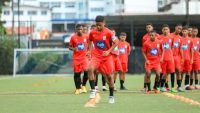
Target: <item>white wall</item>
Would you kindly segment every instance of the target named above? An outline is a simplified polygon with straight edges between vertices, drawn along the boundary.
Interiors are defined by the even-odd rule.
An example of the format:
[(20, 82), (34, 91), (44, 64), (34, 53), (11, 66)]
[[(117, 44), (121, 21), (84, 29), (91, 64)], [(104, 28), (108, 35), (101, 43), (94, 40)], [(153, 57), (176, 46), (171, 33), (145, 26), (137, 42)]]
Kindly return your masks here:
[(157, 13), (158, 11), (158, 1), (156, 0), (125, 0), (124, 3), (125, 1), (124, 5), (125, 3), (125, 13)]

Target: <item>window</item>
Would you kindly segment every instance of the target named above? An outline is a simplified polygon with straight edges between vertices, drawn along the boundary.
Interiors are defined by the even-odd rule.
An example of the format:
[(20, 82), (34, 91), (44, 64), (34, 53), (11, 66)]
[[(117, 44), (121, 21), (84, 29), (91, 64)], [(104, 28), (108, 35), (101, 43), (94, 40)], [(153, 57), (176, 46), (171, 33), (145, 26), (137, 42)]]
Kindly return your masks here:
[(75, 2), (65, 2), (65, 7), (68, 8), (74, 8), (75, 6)]
[(57, 7), (57, 8), (61, 7), (61, 3), (59, 2), (52, 2), (51, 5), (51, 7)]
[(41, 15), (47, 15), (47, 11), (41, 11)]
[(19, 15), (17, 14), (22, 15), (23, 15), (23, 11), (19, 11), (18, 13), (18, 11), (14, 11), (14, 15)]
[(49, 8), (50, 6), (49, 7), (49, 2), (40, 2), (40, 7), (42, 7)]
[(84, 5), (81, 1), (79, 4), (79, 10), (85, 9), (84, 8), (83, 9)]
[(61, 19), (61, 13), (53, 13), (52, 16), (53, 19)]
[(65, 18), (75, 18), (76, 16), (76, 14), (74, 13), (66, 13), (65, 16)]
[(28, 15), (37, 15), (37, 11), (28, 11)]
[(4, 15), (9, 15), (10, 13), (10, 11), (6, 10), (2, 13), (4, 13)]
[(91, 8), (91, 11), (94, 12), (103, 12), (104, 10), (104, 8)]

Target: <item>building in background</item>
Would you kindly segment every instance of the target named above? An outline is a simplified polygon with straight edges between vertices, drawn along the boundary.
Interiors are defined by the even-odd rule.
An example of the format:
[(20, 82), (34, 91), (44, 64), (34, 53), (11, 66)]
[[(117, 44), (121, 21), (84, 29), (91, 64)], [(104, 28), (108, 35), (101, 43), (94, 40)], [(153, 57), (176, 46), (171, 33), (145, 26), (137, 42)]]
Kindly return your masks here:
[(124, 13), (126, 14), (130, 14), (128, 13), (133, 14), (147, 14), (158, 13), (158, 1), (156, 0), (124, 0)]
[[(186, 14), (187, 10), (188, 7), (188, 14), (200, 14), (200, 0), (158, 0), (158, 4), (159, 4), (158, 6), (159, 12), (166, 12), (172, 14), (181, 15)], [(188, 6), (187, 8), (187, 4), (188, 2)]]
[[(12, 27), (14, 22), (14, 32), (16, 34), (27, 35), (31, 35), (35, 32), (37, 31), (39, 32), (45, 29), (49, 31), (51, 31), (51, 12), (48, 8), (44, 8), (35, 6), (25, 5), (20, 5), (20, 10), (18, 13), (18, 9), (16, 4), (14, 4), (13, 12), (11, 6), (4, 6), (2, 9), (1, 20), (7, 22), (3, 25), (7, 28), (7, 33), (10, 34), (12, 34)], [(19, 25), (18, 20), (18, 15), (19, 13), (20, 27), (19, 27), (18, 23)], [(17, 29), (20, 28), (20, 30)], [(35, 37), (38, 38), (40, 37)], [(14, 21), (13, 20), (14, 17)]]

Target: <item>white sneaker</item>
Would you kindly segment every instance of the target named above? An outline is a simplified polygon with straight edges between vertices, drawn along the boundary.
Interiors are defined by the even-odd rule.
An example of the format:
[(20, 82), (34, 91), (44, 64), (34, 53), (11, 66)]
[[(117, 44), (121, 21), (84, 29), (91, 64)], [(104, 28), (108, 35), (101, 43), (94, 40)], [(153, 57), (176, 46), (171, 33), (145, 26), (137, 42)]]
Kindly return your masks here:
[(89, 98), (91, 99), (95, 98), (96, 92), (96, 90), (92, 90), (91, 89)]
[(98, 86), (95, 86), (95, 90), (98, 90)]
[(114, 104), (115, 103), (114, 96), (109, 96), (109, 102), (110, 104)]
[(103, 86), (102, 89), (104, 91), (108, 91), (108, 87), (107, 89), (106, 86)]

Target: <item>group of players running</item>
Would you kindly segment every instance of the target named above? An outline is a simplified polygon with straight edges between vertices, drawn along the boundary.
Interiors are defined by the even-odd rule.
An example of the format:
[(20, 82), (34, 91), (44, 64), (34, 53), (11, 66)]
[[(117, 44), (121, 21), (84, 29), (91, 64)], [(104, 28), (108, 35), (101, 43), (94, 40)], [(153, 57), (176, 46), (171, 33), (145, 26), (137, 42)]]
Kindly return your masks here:
[[(145, 59), (145, 67), (144, 65), (146, 71), (144, 79), (144, 89), (146, 94), (150, 94), (151, 88), (150, 81), (151, 72), (155, 71), (156, 74), (154, 86), (154, 92), (157, 93), (160, 91), (164, 92), (170, 90), (171, 92), (184, 91), (181, 86), (182, 80), (185, 72), (185, 85), (184, 89), (189, 90), (198, 89), (198, 71), (200, 68), (200, 59), (199, 55), (200, 45), (200, 40), (197, 36), (199, 30), (195, 27), (183, 27), (179, 24), (175, 26), (175, 31), (172, 33), (170, 33), (170, 27), (166, 24), (162, 25), (162, 34), (160, 35), (153, 30), (153, 25), (149, 23), (146, 26), (147, 34), (144, 35), (142, 41), (142, 52)], [(85, 85), (88, 79), (91, 89), (89, 98), (90, 100), (95, 98), (97, 91), (97, 83), (98, 73), (102, 73), (103, 88), (104, 92), (106, 90), (105, 83), (107, 82), (109, 86), (109, 103), (115, 103), (114, 98), (115, 82), (118, 72), (120, 76), (120, 90), (126, 90), (124, 85), (125, 75), (128, 69), (128, 56), (131, 50), (130, 44), (126, 40), (126, 33), (121, 31), (119, 39), (115, 34), (115, 31), (108, 29), (105, 25), (105, 20), (103, 16), (97, 16), (95, 20), (96, 25), (92, 26), (89, 33), (84, 29), (88, 28), (79, 24), (76, 25), (76, 31), (71, 37), (69, 45), (69, 49), (73, 51), (73, 60), (74, 78), (75, 88), (76, 86), (75, 94), (79, 94), (82, 92), (87, 92)], [(170, 74), (171, 85), (171, 89), (169, 89), (168, 82), (168, 74)], [(178, 88), (175, 88), (175, 72), (176, 74), (177, 84)], [(84, 72), (83, 78), (81, 80), (81, 73)], [(195, 85), (193, 88), (193, 81), (195, 78)], [(181, 37), (180, 32), (182, 35)]]

